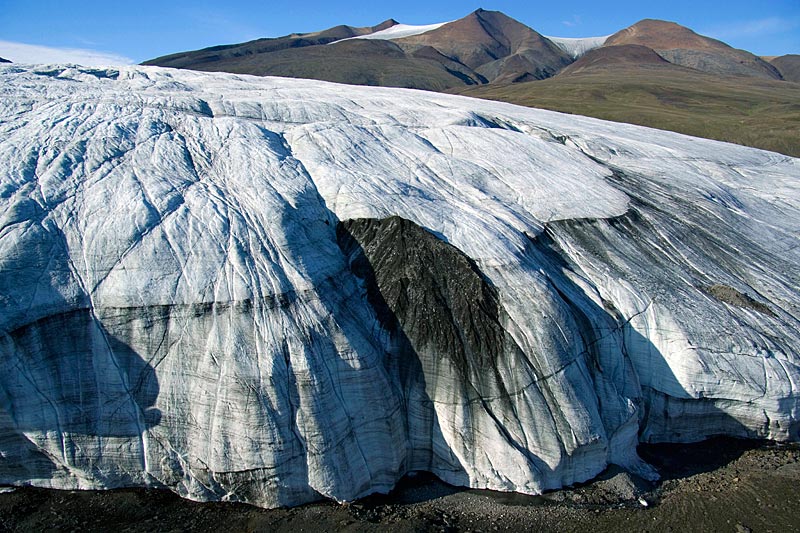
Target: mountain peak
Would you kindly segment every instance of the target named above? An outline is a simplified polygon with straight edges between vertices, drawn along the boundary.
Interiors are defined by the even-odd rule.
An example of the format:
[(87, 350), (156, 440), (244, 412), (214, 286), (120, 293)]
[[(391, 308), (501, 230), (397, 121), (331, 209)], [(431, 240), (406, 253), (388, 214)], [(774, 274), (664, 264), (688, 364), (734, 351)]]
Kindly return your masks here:
[(563, 50), (534, 30), (501, 12), (480, 9), (463, 18), (443, 26), (437, 30), (403, 41), (406, 46), (428, 46), (472, 69), (488, 81), (502, 83), (547, 78), (571, 62), (571, 57)]
[(487, 10), (483, 9), (478, 9), (468, 15), (461, 20), (472, 18), (476, 18), (480, 20), (488, 20), (495, 21), (499, 20), (506, 21), (510, 21), (524, 26), (522, 23), (500, 11)]
[(605, 42), (604, 46), (629, 45), (639, 45), (648, 47), (658, 52), (663, 58), (672, 63), (718, 75), (746, 76), (767, 79), (781, 79), (781, 74), (775, 67), (746, 51), (736, 49), (721, 41), (698, 34), (690, 29), (673, 22), (653, 19), (644, 19), (631, 26), (616, 33)]
[(700, 35), (688, 28), (674, 22), (655, 19), (644, 19), (612, 35), (606, 42), (606, 46), (626, 44), (633, 44), (645, 46), (655, 49), (680, 49), (709, 50), (730, 49), (730, 46), (720, 41)]
[(384, 30), (399, 24), (399, 22), (392, 18), (390, 18), (377, 25), (372, 27), (373, 30), (378, 31)]

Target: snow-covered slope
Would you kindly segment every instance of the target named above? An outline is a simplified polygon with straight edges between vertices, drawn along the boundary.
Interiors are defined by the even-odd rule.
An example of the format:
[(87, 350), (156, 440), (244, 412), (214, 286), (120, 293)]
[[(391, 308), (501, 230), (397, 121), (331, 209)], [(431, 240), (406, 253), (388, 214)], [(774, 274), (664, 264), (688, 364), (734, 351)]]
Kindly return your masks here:
[(582, 38), (546, 37), (551, 41), (574, 58), (578, 58), (592, 50), (601, 47), (610, 36)]
[(264, 506), (293, 505), (322, 496), (345, 500), (388, 489), (408, 470), (429, 470), (451, 483), (533, 493), (590, 478), (612, 461), (647, 475), (635, 452), (636, 441), (695, 440), (718, 434), (798, 440), (800, 313), (800, 161), (767, 152), (626, 125), (427, 92), (135, 67), (116, 70), (7, 66), (0, 73), (0, 483), (64, 487), (162, 486), (194, 499), (236, 499)]
[(411, 36), (418, 35), (437, 29), (449, 22), (438, 23), (426, 25), (417, 25), (397, 24), (383, 30), (368, 34), (341, 40), (362, 39), (368, 39), (389, 40), (398, 39)]

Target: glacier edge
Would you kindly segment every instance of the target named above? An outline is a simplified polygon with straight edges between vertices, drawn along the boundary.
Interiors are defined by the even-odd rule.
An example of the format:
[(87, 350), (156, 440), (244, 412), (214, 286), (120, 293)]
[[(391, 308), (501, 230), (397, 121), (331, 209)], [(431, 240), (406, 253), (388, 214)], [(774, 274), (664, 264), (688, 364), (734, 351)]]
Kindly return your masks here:
[(798, 396), (800, 173), (797, 160), (766, 152), (630, 126), (489, 102), (412, 91), (351, 87), (315, 82), (126, 67), (115, 70), (16, 66), (0, 68), (0, 302), (0, 482), (69, 488), (102, 488), (139, 485), (166, 487), (188, 498), (240, 500), (268, 507), (294, 505), (322, 497), (343, 501), (389, 490), (407, 470), (430, 470), (452, 484), (533, 493), (588, 479), (613, 462), (650, 476), (634, 451), (638, 441), (691, 441), (717, 434), (784, 440), (799, 439)]

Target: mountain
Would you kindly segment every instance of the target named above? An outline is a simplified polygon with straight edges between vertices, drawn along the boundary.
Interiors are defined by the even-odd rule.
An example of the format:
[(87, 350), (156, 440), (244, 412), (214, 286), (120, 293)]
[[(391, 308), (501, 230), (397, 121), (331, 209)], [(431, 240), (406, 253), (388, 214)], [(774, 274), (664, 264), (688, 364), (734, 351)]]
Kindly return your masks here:
[(241, 44), (225, 45), (211, 47), (197, 51), (177, 53), (155, 59), (144, 63), (176, 68), (193, 68), (197, 70), (205, 70), (198, 67), (211, 65), (246, 57), (289, 49), (327, 44), (344, 39), (369, 34), (389, 28), (397, 24), (392, 18), (378, 25), (371, 27), (355, 27), (340, 25), (323, 31), (298, 34), (291, 34), (283, 37), (259, 39)]
[(1, 57), (0, 58), (0, 63), (13, 63), (9, 60), (5, 59)]
[(230, 500), (275, 508), (327, 497), (341, 502), (390, 489), (407, 471), (430, 471), (450, 484), (531, 493), (588, 480), (613, 463), (648, 477), (654, 473), (636, 454), (638, 442), (691, 442), (720, 434), (785, 441), (800, 439), (800, 276), (798, 160), (768, 152), (628, 125), (442, 94), (141, 67), (112, 69), (18, 66), (0, 69), (0, 299), (0, 483), (88, 490), (132, 485), (165, 488), (195, 500)]
[(770, 62), (780, 73), (784, 80), (795, 82), (800, 82), (800, 55), (794, 54), (790, 54), (771, 59)]
[[(479, 10), (462, 19), (442, 25), (435, 25), (434, 29), (419, 35), (403, 36), (403, 32), (384, 32), (397, 24), (391, 20), (373, 28), (354, 28), (342, 26), (314, 34), (293, 35), (276, 39), (264, 39), (248, 43), (177, 54), (148, 61), (144, 64), (198, 70), (305, 78), (364, 85), (397, 86), (441, 91), (451, 87), (480, 84), (492, 81), (516, 81), (548, 77), (570, 62), (571, 58), (561, 49), (534, 31), (501, 13)], [(371, 39), (351, 39), (372, 33)], [(382, 39), (373, 38), (380, 32)]]
[(387, 86), (407, 86), (422, 89), (439, 91), (455, 86), (480, 83), (481, 79), (469, 69), (435, 52), (428, 54), (421, 52), (413, 56), (408, 55), (391, 40), (347, 40), (333, 45), (286, 49), (270, 53), (232, 59), (203, 65), (202, 70), (247, 74), (272, 75), (285, 77), (308, 78), (351, 84)]
[(672, 71), (685, 71), (682, 67), (674, 65), (663, 58), (650, 48), (638, 45), (618, 45), (614, 46), (596, 48), (588, 51), (558, 74), (563, 77), (590, 72), (605, 72), (616, 70), (620, 72), (630, 69), (666, 69)]
[(502, 13), (479, 9), (466, 17), (429, 32), (398, 40), (398, 44), (404, 47), (432, 47), (444, 56), (452, 58), (469, 67), (489, 81), (516, 81), (547, 78), (572, 61), (565, 51), (533, 30)]
[(635, 45), (650, 48), (671, 63), (716, 75), (782, 79), (780, 69), (746, 51), (735, 49), (720, 41), (700, 35), (676, 23), (650, 19), (643, 20), (610, 36), (584, 39), (548, 38), (502, 13), (479, 9), (464, 18), (448, 23), (419, 27), (400, 25), (392, 19), (373, 27), (358, 28), (339, 26), (321, 32), (291, 35), (275, 39), (262, 39), (238, 45), (219, 46), (193, 52), (185, 52), (150, 60), (144, 64), (197, 70), (298, 77), (357, 84), (410, 87), (437, 90), (490, 83), (502, 84), (545, 79), (553, 76), (584, 54), (600, 47)]
[(610, 36), (602, 46), (614, 46), (628, 44), (645, 46), (654, 50), (667, 60), (675, 64), (718, 75), (734, 75), (755, 77), (769, 79), (782, 79), (776, 68), (760, 58), (746, 51), (735, 49), (720, 41), (699, 35), (689, 29), (674, 23), (659, 20), (645, 19)]
[(432, 50), (421, 50), (408, 54), (392, 40), (378, 39), (350, 39), (355, 36), (381, 31), (396, 26), (395, 21), (390, 20), (372, 28), (356, 28), (341, 26), (313, 34), (302, 34), (273, 39), (264, 39), (245, 44), (177, 54), (149, 61), (144, 64), (197, 70), (316, 79), (351, 84), (389, 86), (405, 86), (437, 91), (466, 83), (476, 84), (483, 81), (470, 69)]

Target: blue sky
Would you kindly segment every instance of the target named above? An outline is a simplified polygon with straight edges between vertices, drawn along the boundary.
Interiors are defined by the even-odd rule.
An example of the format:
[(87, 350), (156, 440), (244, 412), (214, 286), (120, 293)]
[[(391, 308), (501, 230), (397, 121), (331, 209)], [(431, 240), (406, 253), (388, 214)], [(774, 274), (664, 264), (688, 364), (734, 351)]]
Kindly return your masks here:
[(88, 0), (2, 0), (0, 23), (0, 55), (14, 60), (13, 54), (20, 53), (18, 43), (47, 47), (33, 50), (37, 54), (62, 53), (69, 57), (91, 54), (118, 62), (138, 62), (170, 53), (291, 33), (321, 30), (339, 24), (362, 26), (373, 25), (391, 17), (406, 24), (426, 24), (457, 19), (478, 8), (501, 11), (546, 35), (566, 37), (584, 37), (606, 35), (628, 26), (643, 18), (656, 18), (674, 21), (705, 34), (760, 55), (780, 55), (800, 52), (800, 0), (764, 0), (692, 1), (674, 0), (654, 3), (639, 1), (491, 1), (473, 2), (404, 0), (400, 1), (309, 0), (275, 1), (233, 0), (140, 0), (135, 2)]

